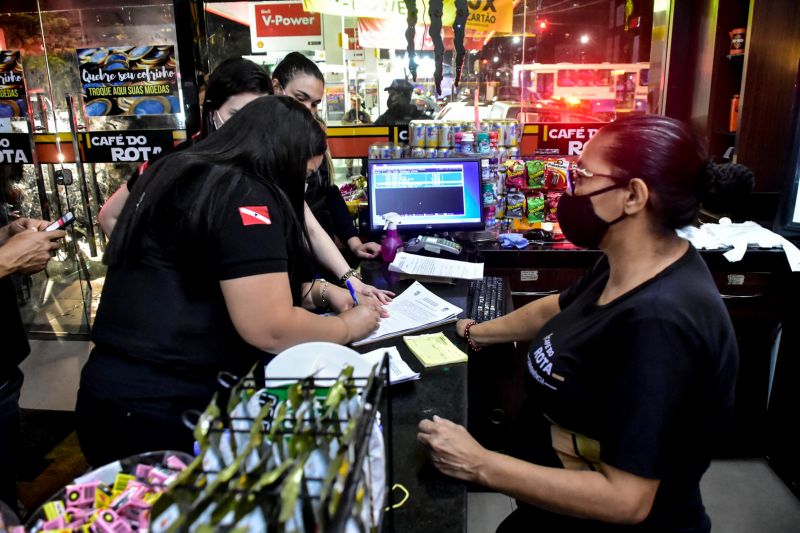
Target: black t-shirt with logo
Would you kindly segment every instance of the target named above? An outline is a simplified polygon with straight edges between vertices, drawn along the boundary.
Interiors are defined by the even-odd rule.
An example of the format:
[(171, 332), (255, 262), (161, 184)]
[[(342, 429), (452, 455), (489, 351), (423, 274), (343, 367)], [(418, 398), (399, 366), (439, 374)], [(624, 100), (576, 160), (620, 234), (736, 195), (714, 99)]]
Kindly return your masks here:
[(652, 279), (606, 305), (596, 304), (610, 275), (606, 257), (600, 260), (580, 281), (559, 296), (560, 312), (541, 329), (528, 354), (529, 400), (525, 412), (529, 413), (524, 433), (530, 440), (520, 448), (525, 459), (555, 467), (564, 466), (552, 447), (551, 423), (599, 443), (599, 461), (638, 476), (661, 480), (652, 512), (639, 529), (650, 531), (704, 531), (708, 526), (698, 487), (699, 480), (709, 465), (714, 435), (731, 417), (738, 354), (734, 330), (706, 264), (691, 245), (686, 254)]
[(286, 223), (273, 195), (263, 184), (243, 178), (234, 187), (228, 201), (212, 208), (219, 214), (211, 225), (198, 235), (191, 234), (181, 222), (197, 195), (192, 188), (172, 190), (159, 205), (158, 214), (144, 236), (140, 258), (130, 265), (113, 265), (109, 267), (92, 334), (96, 347), (83, 373), (81, 386), (102, 397), (146, 403), (150, 399), (183, 397), (207, 401), (216, 389), (216, 375), (223, 370), (241, 375), (268, 355), (248, 344), (237, 333), (228, 313), (220, 286), (220, 281), (267, 273), (287, 272), (289, 261)]

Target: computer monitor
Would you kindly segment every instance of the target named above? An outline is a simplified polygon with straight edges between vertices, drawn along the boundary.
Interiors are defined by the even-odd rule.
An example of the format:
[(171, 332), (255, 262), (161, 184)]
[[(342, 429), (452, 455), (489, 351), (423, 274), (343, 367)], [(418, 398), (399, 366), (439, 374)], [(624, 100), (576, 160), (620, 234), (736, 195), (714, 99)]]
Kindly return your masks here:
[(483, 230), (481, 194), (481, 174), (480, 159), (460, 159), (442, 158), (438, 159), (414, 159), (370, 160), (368, 164), (370, 228), (373, 232), (382, 232), (386, 223), (382, 215), (392, 212), (399, 213), (401, 220), (398, 231), (418, 231), (424, 233)]

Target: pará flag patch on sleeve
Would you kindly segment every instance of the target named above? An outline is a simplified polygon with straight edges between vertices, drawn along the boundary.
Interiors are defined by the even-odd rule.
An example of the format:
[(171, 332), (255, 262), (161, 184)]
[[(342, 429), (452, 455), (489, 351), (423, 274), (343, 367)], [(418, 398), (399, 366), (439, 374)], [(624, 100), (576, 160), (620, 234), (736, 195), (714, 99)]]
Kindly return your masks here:
[(243, 206), (238, 208), (242, 220), (243, 226), (256, 225), (271, 225), (271, 219), (267, 206)]

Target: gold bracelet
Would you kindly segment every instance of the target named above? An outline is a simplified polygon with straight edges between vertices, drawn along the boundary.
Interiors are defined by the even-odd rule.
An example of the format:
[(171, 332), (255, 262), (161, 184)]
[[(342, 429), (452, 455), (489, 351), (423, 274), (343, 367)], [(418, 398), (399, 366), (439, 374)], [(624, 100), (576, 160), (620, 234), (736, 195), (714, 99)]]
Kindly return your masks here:
[(360, 280), (362, 279), (361, 276), (356, 269), (351, 268), (351, 269), (341, 276), (340, 281), (340, 283), (343, 287), (349, 277), (353, 276)]
[(323, 309), (327, 309), (330, 307), (327, 299), (327, 295), (328, 281), (323, 279), (321, 282), (320, 294), (321, 306)]

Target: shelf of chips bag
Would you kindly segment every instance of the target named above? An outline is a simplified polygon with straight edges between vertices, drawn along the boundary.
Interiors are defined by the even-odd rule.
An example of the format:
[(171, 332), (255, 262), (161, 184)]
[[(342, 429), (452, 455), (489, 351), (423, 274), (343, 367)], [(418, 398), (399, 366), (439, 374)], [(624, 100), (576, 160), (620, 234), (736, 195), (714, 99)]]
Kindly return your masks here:
[(369, 377), (353, 377), (353, 368), (347, 365), (336, 380), (307, 377), (268, 383), (260, 388), (252, 378), (244, 378), (224, 393), (219, 393), (200, 416), (194, 430), (199, 454), (154, 505), (150, 530), (155, 533), (224, 527), (245, 528), (250, 531), (265, 531), (283, 527), (288, 531), (319, 531), (372, 530), (380, 527), (386, 502), (386, 451), (377, 414), (388, 376), (388, 362), (385, 357)]
[(567, 177), (574, 159), (570, 157), (535, 156), (518, 159), (509, 159), (489, 168), (497, 170), (482, 181), (484, 216), (484, 222), (487, 229), (502, 233), (540, 228), (542, 223), (557, 224), (557, 209), (558, 203), (567, 186)]

